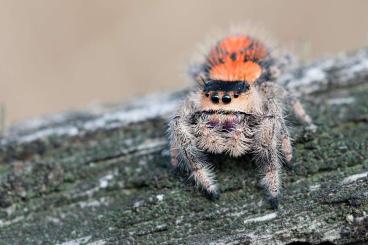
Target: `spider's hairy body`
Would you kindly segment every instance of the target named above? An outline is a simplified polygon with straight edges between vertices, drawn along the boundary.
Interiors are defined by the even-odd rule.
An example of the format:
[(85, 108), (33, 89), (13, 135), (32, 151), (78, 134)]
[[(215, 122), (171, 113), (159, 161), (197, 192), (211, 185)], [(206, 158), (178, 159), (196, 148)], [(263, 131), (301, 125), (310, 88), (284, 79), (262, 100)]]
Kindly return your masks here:
[(281, 185), (280, 176), (282, 161), (290, 162), (292, 158), (292, 149), (289, 135), (284, 120), (283, 109), (286, 104), (290, 104), (300, 119), (309, 125), (313, 125), (311, 119), (305, 112), (299, 101), (288, 95), (287, 91), (277, 84), (277, 78), (285, 65), (281, 57), (275, 56), (272, 47), (267, 46), (265, 42), (258, 40), (252, 36), (241, 33), (234, 33), (219, 40), (210, 49), (204, 57), (191, 74), (197, 85), (189, 95), (177, 114), (169, 123), (172, 163), (175, 168), (182, 166), (190, 172), (196, 184), (202, 187), (206, 194), (213, 198), (217, 198), (219, 194), (218, 188), (212, 168), (212, 163), (207, 160), (207, 154), (222, 154), (231, 157), (238, 157), (249, 154), (253, 155), (258, 168), (262, 176), (261, 184), (265, 187), (272, 205), (276, 207)]
[(233, 157), (238, 157), (250, 151), (254, 133), (250, 126), (250, 121), (249, 123), (244, 114), (229, 114), (225, 115), (221, 114), (213, 114), (209, 115), (205, 113), (194, 123), (193, 127), (197, 140), (198, 148), (203, 151), (219, 154), (220, 153), (225, 153)]

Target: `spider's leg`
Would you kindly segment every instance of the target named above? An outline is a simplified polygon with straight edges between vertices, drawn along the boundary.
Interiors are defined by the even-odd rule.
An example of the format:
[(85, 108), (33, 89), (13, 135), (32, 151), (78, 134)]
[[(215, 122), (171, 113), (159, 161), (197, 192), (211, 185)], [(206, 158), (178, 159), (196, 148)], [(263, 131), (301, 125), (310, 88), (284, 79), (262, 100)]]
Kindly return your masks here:
[(283, 154), (285, 160), (288, 167), (291, 167), (291, 161), (293, 157), (293, 152), (292, 148), (291, 141), (289, 134), (284, 122), (282, 121), (282, 126), (280, 138), (281, 144), (281, 150)]
[(281, 165), (279, 157), (278, 144), (278, 138), (276, 134), (279, 130), (277, 128), (278, 122), (273, 118), (265, 118), (261, 123), (255, 135), (256, 139), (255, 157), (261, 174), (262, 175), (261, 184), (266, 190), (268, 195), (268, 199), (270, 203), (273, 208), (278, 208), (278, 201), (281, 185), (280, 175), (281, 169)]
[(272, 95), (273, 94), (269, 92), (272, 91), (272, 90), (284, 98), (284, 102), (291, 108), (293, 113), (300, 122), (306, 125), (306, 128), (311, 131), (314, 132), (316, 131), (317, 127), (313, 122), (312, 118), (310, 116), (305, 110), (302, 104), (298, 98), (293, 95), (290, 91), (284, 88), (276, 83), (264, 83), (264, 88), (266, 92), (266, 94), (268, 93)]
[(304, 124), (307, 125), (307, 129), (313, 132), (315, 132), (317, 128), (317, 127), (313, 122), (310, 116), (308, 115), (300, 101), (300, 100), (294, 97), (289, 97), (288, 101), (291, 107), (293, 112), (298, 119), (299, 120)]
[(179, 151), (177, 147), (174, 143), (171, 143), (170, 147), (170, 151), (171, 161), (170, 161), (173, 171), (174, 175), (175, 174), (179, 171), (180, 168), (179, 167), (180, 164), (179, 159)]
[[(212, 199), (217, 199), (219, 196), (218, 188), (214, 176), (214, 174), (209, 163), (206, 162), (204, 154), (196, 147), (195, 143), (194, 136), (191, 131), (190, 125), (184, 120), (183, 120), (178, 116), (172, 120), (170, 124), (171, 138), (171, 145), (175, 147), (178, 151), (177, 159), (182, 160), (180, 161), (184, 166), (185, 168), (189, 170), (195, 182), (198, 186), (202, 187), (206, 194)], [(174, 166), (177, 162), (175, 160), (173, 164)]]

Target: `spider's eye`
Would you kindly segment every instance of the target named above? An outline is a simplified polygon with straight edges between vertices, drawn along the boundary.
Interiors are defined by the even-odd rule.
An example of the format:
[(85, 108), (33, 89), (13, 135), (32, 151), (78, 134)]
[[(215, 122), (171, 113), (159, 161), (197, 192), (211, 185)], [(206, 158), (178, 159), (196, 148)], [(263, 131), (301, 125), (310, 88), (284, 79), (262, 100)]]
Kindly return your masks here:
[(209, 97), (209, 93), (207, 91), (205, 94), (206, 97)]
[(241, 95), (237, 92), (234, 93), (234, 98), (237, 98)]
[(222, 102), (225, 104), (227, 104), (231, 102), (231, 96), (227, 94), (224, 94), (223, 98), (222, 96)]
[(212, 94), (211, 99), (212, 102), (216, 104), (219, 103), (220, 98), (219, 97), (217, 93), (213, 93), (215, 94)]

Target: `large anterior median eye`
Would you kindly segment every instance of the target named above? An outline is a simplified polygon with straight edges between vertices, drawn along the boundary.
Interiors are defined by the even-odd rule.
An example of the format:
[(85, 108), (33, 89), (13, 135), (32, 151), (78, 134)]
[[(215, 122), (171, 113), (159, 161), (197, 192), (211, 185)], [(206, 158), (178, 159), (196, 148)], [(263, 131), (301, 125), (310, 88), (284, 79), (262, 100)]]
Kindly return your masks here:
[(222, 102), (225, 104), (227, 104), (231, 102), (231, 96), (228, 94), (224, 94), (222, 98)]
[(213, 95), (212, 93), (211, 100), (212, 102), (216, 104), (219, 103), (220, 98), (219, 97), (218, 93), (214, 93)]

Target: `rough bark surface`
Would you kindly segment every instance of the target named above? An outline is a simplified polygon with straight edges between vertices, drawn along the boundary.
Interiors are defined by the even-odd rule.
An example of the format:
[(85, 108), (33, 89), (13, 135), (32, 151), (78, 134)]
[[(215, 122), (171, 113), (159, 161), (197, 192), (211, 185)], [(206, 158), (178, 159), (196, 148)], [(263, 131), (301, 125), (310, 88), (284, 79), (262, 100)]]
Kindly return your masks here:
[(8, 129), (0, 140), (0, 244), (90, 244), (181, 243), (286, 244), (296, 242), (309, 242), (315, 244), (326, 242), (339, 244), (368, 242), (368, 141), (368, 50), (364, 49), (353, 53), (319, 61), (309, 66), (297, 68), (282, 78), (282, 83), (291, 90), (300, 95), (319, 128), (315, 136), (306, 135), (293, 118), (289, 117), (294, 140), (295, 156), (294, 170), (284, 171), (284, 185), (281, 206), (277, 211), (270, 209), (257, 185), (257, 173), (253, 163), (225, 160), (216, 168), (222, 194), (219, 201), (209, 201), (185, 182), (183, 176), (175, 177), (170, 172), (166, 119), (187, 92), (183, 91), (167, 94), (153, 95), (127, 105), (115, 105), (95, 107), (77, 112), (68, 112), (31, 120), (15, 125)]

